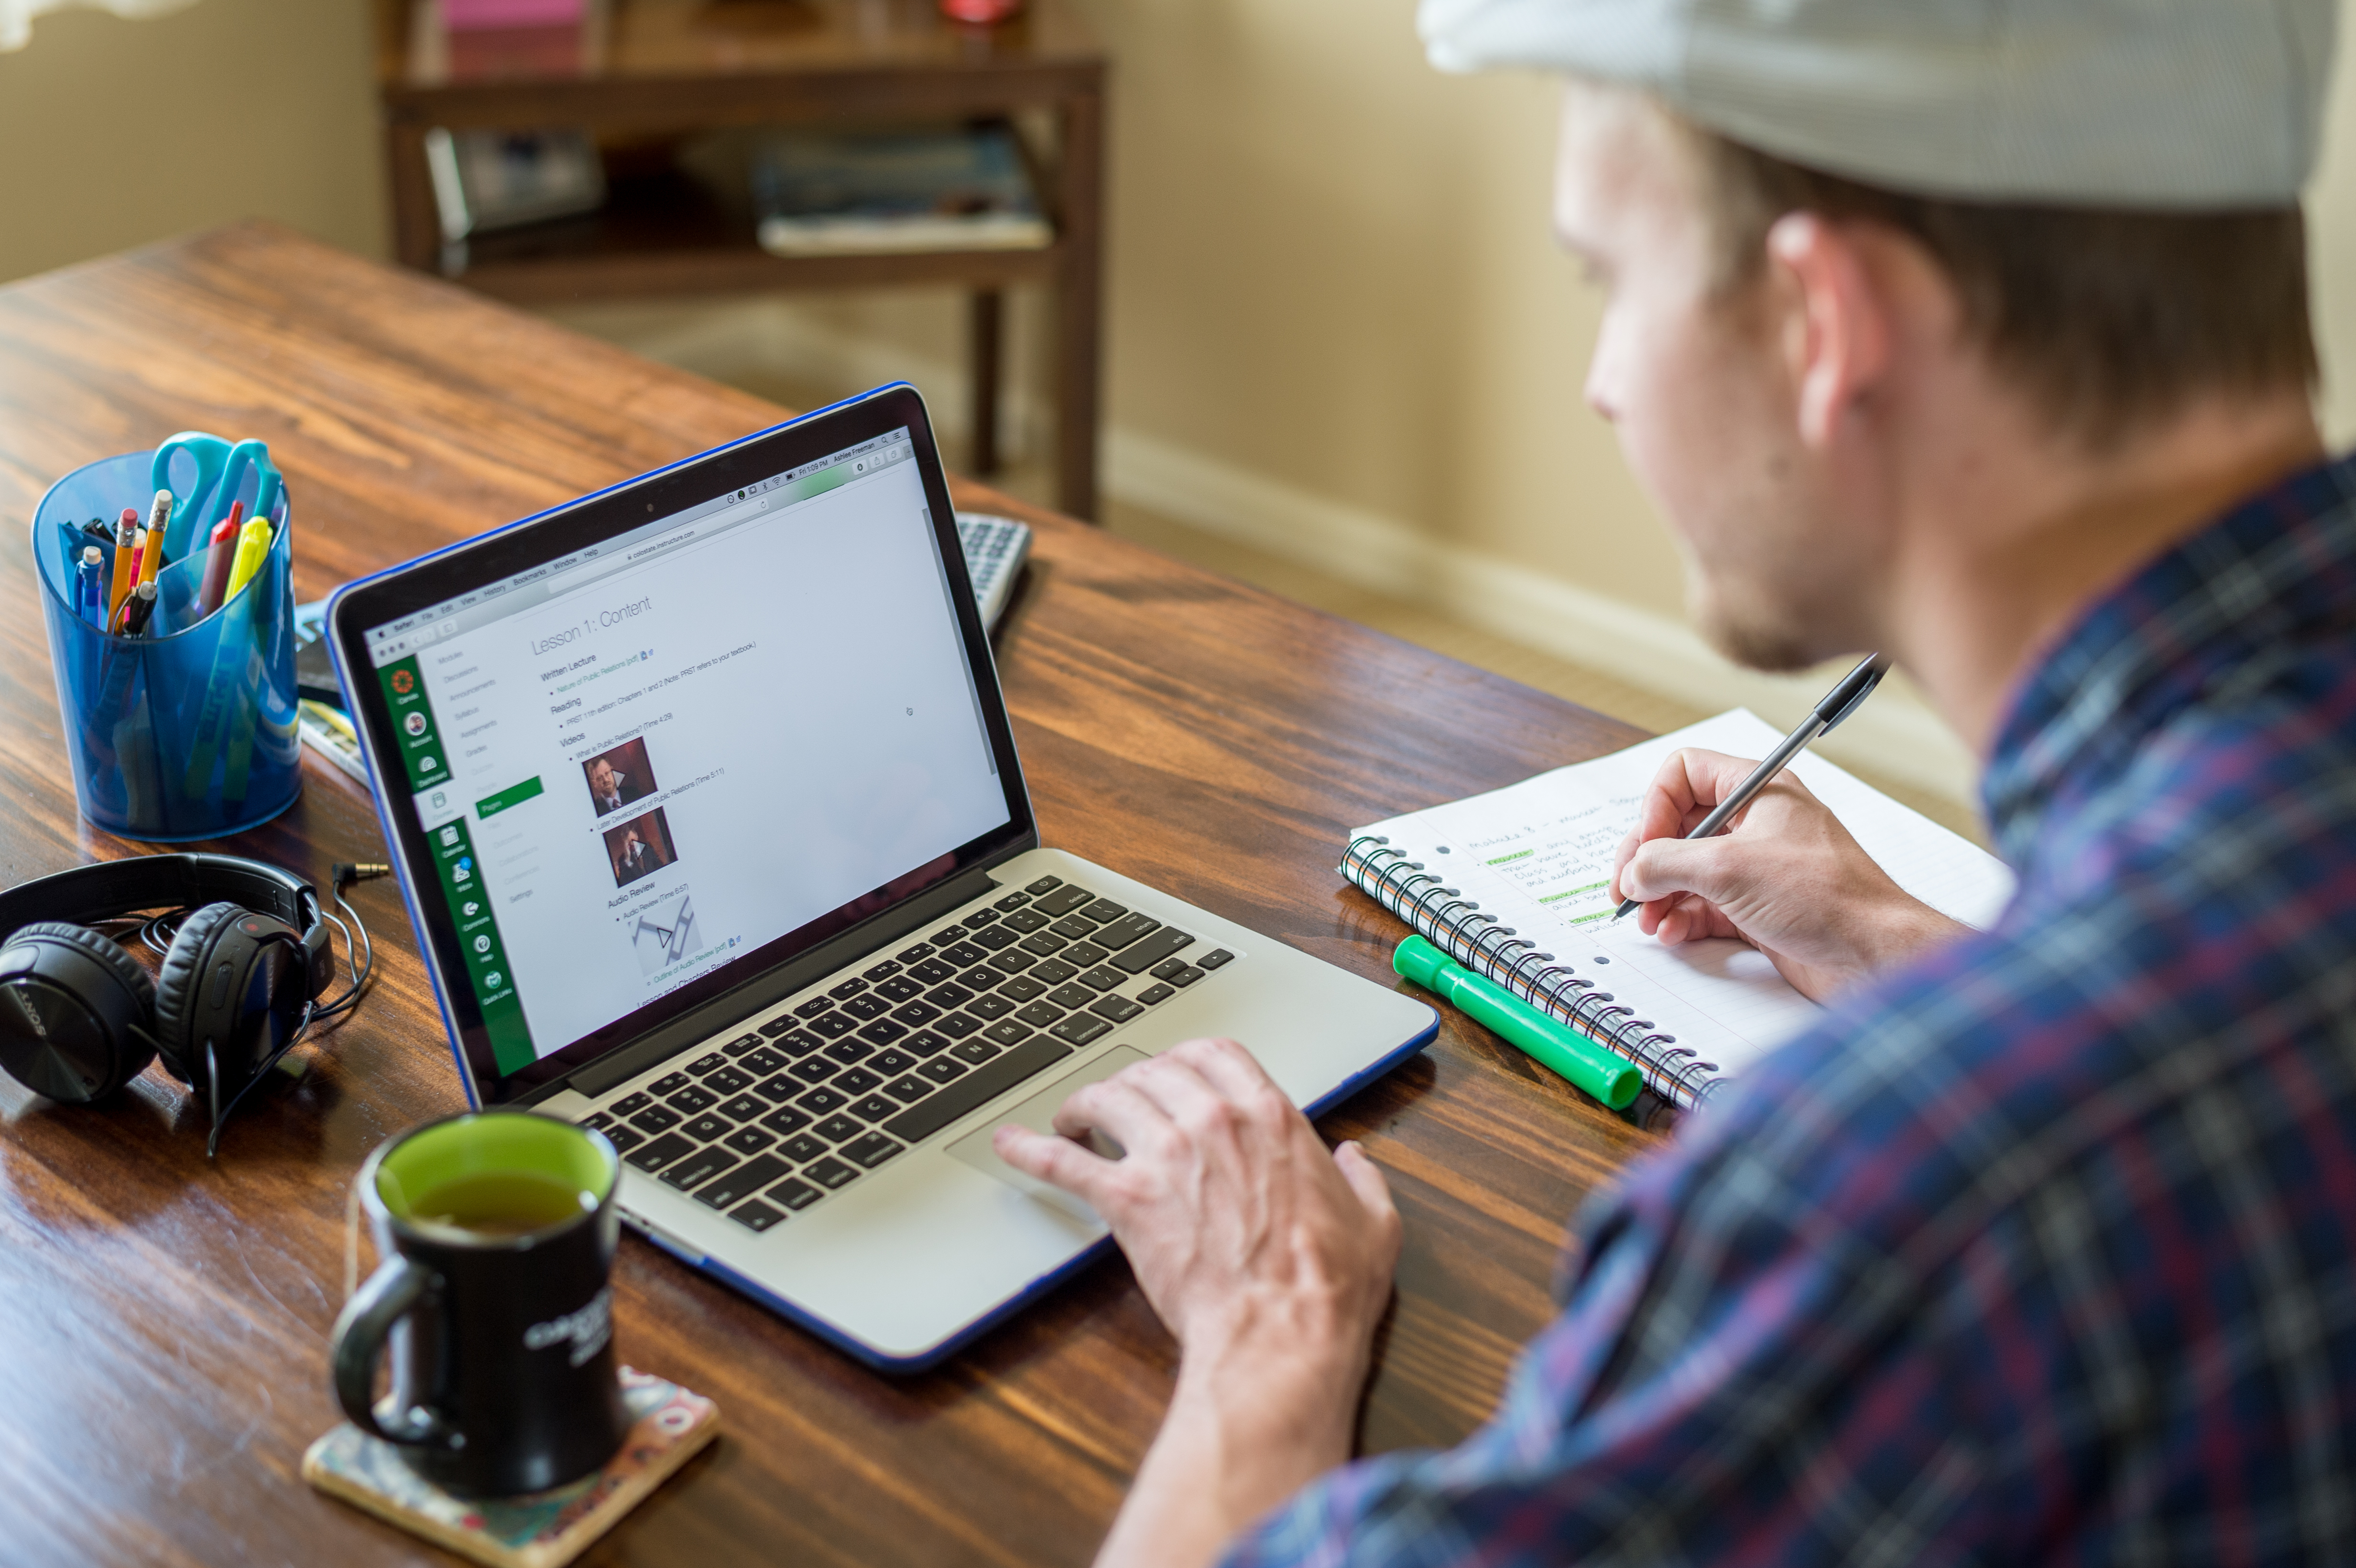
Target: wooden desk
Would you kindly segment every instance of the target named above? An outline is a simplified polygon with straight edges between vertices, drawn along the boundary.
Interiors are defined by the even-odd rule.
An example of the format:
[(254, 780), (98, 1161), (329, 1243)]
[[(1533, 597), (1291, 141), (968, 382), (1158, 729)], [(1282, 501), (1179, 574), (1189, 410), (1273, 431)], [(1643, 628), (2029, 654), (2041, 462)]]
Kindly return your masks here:
[(1060, 0), (1032, 0), (1013, 21), (982, 29), (946, 22), (933, 0), (588, 0), (579, 27), (450, 35), (437, 0), (376, 0), (379, 88), (385, 119), (397, 256), (409, 265), (433, 271), (444, 256), (424, 148), (427, 130), (584, 128), (606, 137), (673, 138), (716, 129), (783, 123), (873, 124), (1040, 113), (1054, 122), (1053, 155), (1040, 165), (1040, 197), (1057, 231), (1047, 249), (776, 258), (755, 244), (752, 224), (660, 160), (640, 177), (616, 179), (605, 208), (594, 215), (473, 238), (446, 272), (472, 287), (514, 303), (705, 292), (948, 284), (969, 289), (974, 467), (986, 474), (996, 467), (1003, 286), (1044, 282), (1055, 289), (1057, 505), (1075, 517), (1095, 517), (1099, 396), (1105, 55)]
[[(377, 936), (377, 985), (305, 1081), (240, 1118), (208, 1167), (199, 1110), (156, 1070), (102, 1108), (59, 1108), (0, 1082), (0, 1554), (30, 1561), (366, 1563), (439, 1560), (420, 1543), (304, 1488), (295, 1471), (305, 1445), (334, 1422), (325, 1339), (342, 1299), (345, 1194), (364, 1155), (390, 1134), (463, 1104), (398, 893), (384, 881), (355, 892)], [(51, 476), (188, 427), (267, 439), (289, 479), (299, 595), (771, 423), (782, 411), (421, 278), (376, 266), (267, 227), (247, 225), (0, 289), (0, 508), (19, 522), (0, 564), (0, 870), (10, 881), (136, 850), (75, 816), (22, 525)], [(1033, 511), (1033, 577), (1000, 634), (1001, 670), (1046, 839), (1377, 979), (1400, 927), (1332, 870), (1346, 827), (1625, 744), (1629, 730), (1552, 698)], [(591, 1563), (1076, 1565), (1091, 1555), (1162, 1413), (1173, 1350), (1118, 1257), (1099, 1264), (932, 1374), (896, 1381), (873, 1373), (638, 1241), (625, 1241), (616, 1279), (621, 1357), (717, 1397), (724, 1435), (591, 1553)], [(1367, 1450), (1457, 1440), (1489, 1412), (1516, 1346), (1543, 1322), (1562, 1226), (1582, 1194), (1647, 1141), (1451, 1014), (1434, 1047), (1325, 1119), (1327, 1136), (1361, 1137), (1390, 1177), (1406, 1221), (1406, 1255), (1363, 1426)], [(224, 847), (327, 878), (330, 860), (381, 856), (365, 794), (314, 758), (294, 809)], [(1014, 505), (970, 485), (961, 499)]]

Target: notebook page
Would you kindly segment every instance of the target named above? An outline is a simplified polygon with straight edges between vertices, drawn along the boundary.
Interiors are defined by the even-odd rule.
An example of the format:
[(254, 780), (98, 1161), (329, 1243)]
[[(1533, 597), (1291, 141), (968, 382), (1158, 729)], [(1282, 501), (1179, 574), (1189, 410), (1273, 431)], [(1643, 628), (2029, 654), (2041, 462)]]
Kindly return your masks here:
[[(1637, 1012), (1635, 1016), (1724, 1072), (1734, 1072), (1807, 1024), (1816, 1012), (1755, 949), (1730, 939), (1665, 947), (1628, 922), (1614, 923), (1608, 887), (1613, 852), (1634, 823), (1643, 791), (1672, 752), (1697, 745), (1744, 757), (1762, 756), (1783, 738), (1756, 716), (1739, 709), (1610, 756), (1546, 773), (1515, 785), (1375, 825), (1363, 832), (1380, 834), (1482, 908)], [(1870, 856), (1907, 891), (1959, 920), (1980, 927), (1992, 922), (2010, 895), (2013, 879), (1995, 858), (1813, 754), (1803, 754), (1792, 770), (1846, 825)]]

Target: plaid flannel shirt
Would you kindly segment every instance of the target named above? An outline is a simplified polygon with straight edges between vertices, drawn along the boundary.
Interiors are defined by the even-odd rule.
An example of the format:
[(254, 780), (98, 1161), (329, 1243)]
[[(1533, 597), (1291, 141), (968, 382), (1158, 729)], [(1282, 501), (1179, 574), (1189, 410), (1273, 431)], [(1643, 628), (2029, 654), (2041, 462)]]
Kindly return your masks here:
[(2021, 887), (1999, 923), (1842, 999), (1585, 1211), (1559, 1317), (1526, 1349), (1494, 1421), (1452, 1452), (1383, 1455), (1323, 1477), (1233, 1546), (1231, 1563), (2263, 1564), (2356, 1562), (2356, 458), (2307, 471), (2181, 543), (2088, 608), (2017, 692), (1984, 783), (1986, 806)]

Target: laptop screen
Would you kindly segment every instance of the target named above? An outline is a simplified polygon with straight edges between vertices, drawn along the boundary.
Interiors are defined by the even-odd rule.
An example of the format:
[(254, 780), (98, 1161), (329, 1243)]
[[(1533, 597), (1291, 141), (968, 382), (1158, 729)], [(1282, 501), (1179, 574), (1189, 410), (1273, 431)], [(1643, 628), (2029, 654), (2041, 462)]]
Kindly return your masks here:
[(413, 897), (444, 904), (498, 1077), (505, 1078), (603, 1032), (750, 954), (894, 887), (1012, 819), (910, 429), (904, 425), (365, 629), (361, 643), (398, 747), (401, 781), (437, 877), (433, 886), (412, 866)]

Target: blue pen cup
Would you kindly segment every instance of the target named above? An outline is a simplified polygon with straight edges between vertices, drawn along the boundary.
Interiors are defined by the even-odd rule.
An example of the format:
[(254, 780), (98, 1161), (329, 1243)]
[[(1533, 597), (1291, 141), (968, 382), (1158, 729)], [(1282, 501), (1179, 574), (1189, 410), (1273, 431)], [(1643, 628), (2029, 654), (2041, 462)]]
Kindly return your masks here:
[[(290, 806), (300, 789), (289, 507), (283, 491), (271, 514), (274, 533), (262, 566), (216, 613), (198, 619), (195, 601), (203, 564), (200, 551), (163, 570), (149, 635), (112, 636), (77, 610), (77, 567), (91, 517), (112, 523), (127, 505), (147, 513), (150, 453), (140, 452), (101, 460), (59, 478), (41, 499), (30, 530), (66, 741), (80, 815), (93, 825), (124, 837), (157, 843), (229, 837), (263, 823)], [(252, 500), (253, 476), (249, 474), (241, 499)]]

